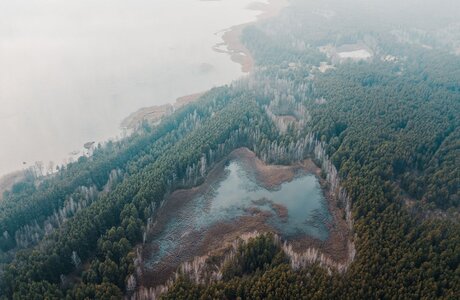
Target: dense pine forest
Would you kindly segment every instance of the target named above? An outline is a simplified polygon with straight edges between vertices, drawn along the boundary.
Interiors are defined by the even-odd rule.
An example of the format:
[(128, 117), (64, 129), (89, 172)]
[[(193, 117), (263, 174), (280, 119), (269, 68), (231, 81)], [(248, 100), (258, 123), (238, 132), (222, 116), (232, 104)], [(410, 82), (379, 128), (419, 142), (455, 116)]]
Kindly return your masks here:
[[(177, 277), (161, 297), (167, 299), (433, 299), (459, 299), (460, 292), (460, 58), (454, 51), (460, 44), (459, 40), (447, 40), (446, 28), (459, 18), (458, 12), (443, 11), (443, 18), (434, 17), (435, 12), (422, 10), (409, 21), (386, 4), (367, 10), (354, 10), (349, 6), (360, 5), (363, 1), (305, 1), (295, 0), (276, 17), (246, 27), (241, 38), (254, 57), (256, 66), (251, 75), (227, 86), (212, 89), (199, 99), (164, 118), (159, 125), (144, 124), (132, 135), (122, 140), (97, 146), (92, 154), (60, 168), (58, 172), (45, 178), (30, 176), (5, 193), (0, 205), (0, 299), (118, 299), (134, 295), (141, 279), (138, 250), (166, 195), (175, 190), (200, 185), (213, 166), (238, 147), (247, 147), (266, 163), (289, 164), (311, 156), (322, 167), (331, 184), (339, 183), (350, 199), (352, 241), (357, 249), (354, 259), (346, 270), (327, 268), (317, 262), (295, 268), (278, 237), (268, 233), (251, 238), (237, 247), (233, 256), (223, 266), (221, 278), (202, 284), (183, 274)], [(364, 49), (372, 55), (364, 59), (343, 59), (337, 53)], [(282, 122), (287, 115), (296, 121)]]

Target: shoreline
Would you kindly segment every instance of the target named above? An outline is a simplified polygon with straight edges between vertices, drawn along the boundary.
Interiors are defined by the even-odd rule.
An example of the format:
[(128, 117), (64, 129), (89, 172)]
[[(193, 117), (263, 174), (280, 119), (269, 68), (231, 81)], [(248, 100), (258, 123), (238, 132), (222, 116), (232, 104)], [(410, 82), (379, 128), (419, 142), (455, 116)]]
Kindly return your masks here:
[(165, 116), (172, 114), (176, 110), (186, 105), (195, 101), (205, 94), (205, 92), (196, 93), (183, 96), (176, 99), (174, 103), (170, 103), (141, 108), (127, 116), (120, 124), (121, 129), (135, 130), (140, 125), (145, 121), (149, 122), (150, 124), (154, 124), (160, 121)]
[[(250, 51), (244, 44), (241, 39), (242, 32), (248, 26), (272, 17), (276, 16), (281, 10), (289, 5), (289, 0), (269, 0), (267, 3), (255, 2), (248, 7), (249, 9), (261, 11), (261, 13), (257, 16), (255, 21), (245, 23), (233, 26), (229, 28), (222, 30), (223, 33), (222, 38), (223, 42), (216, 44), (213, 48), (214, 51), (221, 53), (225, 53), (229, 54), (232, 61), (241, 65), (241, 69), (243, 73), (250, 73), (253, 71), (255, 63)], [(222, 49), (223, 46), (227, 49)]]

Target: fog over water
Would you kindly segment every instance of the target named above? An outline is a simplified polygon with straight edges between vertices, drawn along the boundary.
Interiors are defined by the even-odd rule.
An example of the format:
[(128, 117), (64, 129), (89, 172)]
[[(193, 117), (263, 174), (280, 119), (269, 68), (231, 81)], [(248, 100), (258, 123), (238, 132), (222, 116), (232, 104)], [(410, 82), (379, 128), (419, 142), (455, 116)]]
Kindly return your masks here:
[(242, 75), (241, 67), (230, 60), (229, 55), (212, 51), (212, 46), (222, 41), (218, 32), (231, 26), (254, 20), (259, 12), (247, 8), (254, 0), (232, 0), (210, 1), (188, 0), (94, 0), (63, 1), (54, 0), (16, 0), (0, 2), (0, 175), (23, 167), (22, 162), (27, 162), (26, 168), (36, 161), (61, 163), (70, 156), (70, 152), (81, 149), (84, 143), (90, 141), (101, 141), (119, 134), (119, 124), (124, 117), (141, 107), (174, 102), (177, 97), (206, 90), (212, 87), (228, 83)]

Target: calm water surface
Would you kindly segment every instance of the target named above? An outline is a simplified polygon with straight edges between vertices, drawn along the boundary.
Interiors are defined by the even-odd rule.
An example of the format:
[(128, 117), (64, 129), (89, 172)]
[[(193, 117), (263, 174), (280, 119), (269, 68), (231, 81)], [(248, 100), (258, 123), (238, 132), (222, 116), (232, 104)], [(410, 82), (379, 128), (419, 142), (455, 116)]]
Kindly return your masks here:
[[(328, 236), (328, 230), (326, 223), (331, 220), (320, 185), (316, 177), (310, 174), (300, 175), (292, 181), (283, 183), (276, 190), (268, 190), (258, 184), (238, 160), (232, 162), (225, 168), (226, 174), (225, 178), (213, 185), (203, 194), (188, 202), (176, 212), (174, 212), (173, 217), (169, 219), (162, 232), (154, 238), (154, 243), (158, 246), (158, 250), (149, 258), (149, 265), (153, 266), (160, 262), (162, 258), (171, 254), (181, 256), (188, 251), (181, 243), (186, 236), (193, 232), (202, 231), (219, 222), (232, 221), (239, 217), (249, 214), (248, 208), (254, 207), (271, 213), (268, 223), (273, 226), (280, 235), (287, 239), (304, 235), (312, 236), (324, 241)], [(284, 206), (288, 211), (287, 219), (280, 218), (272, 207), (271, 202)], [(199, 243), (200, 236), (195, 243)], [(267, 201), (259, 201), (263, 198)]]
[(218, 32), (234, 25), (254, 20), (259, 12), (246, 8), (254, 0), (224, 0), (218, 1), (174, 0), (15, 0), (0, 2), (0, 175), (23, 167), (22, 162), (27, 162), (26, 167), (37, 161), (61, 163), (69, 158), (71, 152), (82, 149), (84, 143), (90, 141), (101, 141), (119, 134), (119, 123), (130, 113), (142, 107), (173, 102), (177, 97), (206, 90), (212, 87), (228, 83), (242, 75), (240, 66), (229, 59), (228, 55), (214, 52), (211, 47), (222, 41)]

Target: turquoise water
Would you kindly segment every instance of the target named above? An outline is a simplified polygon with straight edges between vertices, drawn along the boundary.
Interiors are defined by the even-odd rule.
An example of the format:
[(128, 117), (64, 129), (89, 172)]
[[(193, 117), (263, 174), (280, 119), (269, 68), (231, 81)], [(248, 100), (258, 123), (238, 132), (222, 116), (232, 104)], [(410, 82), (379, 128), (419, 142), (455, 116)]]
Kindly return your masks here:
[[(150, 265), (154, 265), (167, 255), (176, 255), (180, 257), (182, 252), (187, 250), (187, 238), (191, 233), (202, 232), (211, 226), (219, 222), (231, 222), (239, 217), (252, 214), (248, 209), (257, 209), (261, 211), (270, 213), (267, 223), (273, 227), (283, 238), (287, 239), (305, 235), (311, 236), (324, 241), (328, 236), (328, 229), (326, 224), (331, 218), (327, 208), (323, 194), (317, 178), (311, 174), (300, 174), (290, 182), (285, 182), (273, 190), (269, 190), (258, 184), (249, 171), (238, 161), (232, 161), (225, 168), (225, 175), (221, 180), (210, 186), (206, 192), (189, 201), (179, 209), (167, 222), (162, 232), (155, 237), (153, 242), (157, 245), (158, 249), (148, 260)], [(287, 211), (287, 217), (281, 215), (273, 208), (273, 204), (282, 205)], [(202, 236), (195, 234), (193, 238), (196, 246)]]

